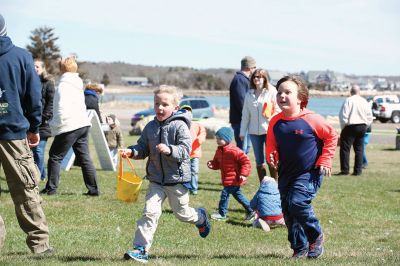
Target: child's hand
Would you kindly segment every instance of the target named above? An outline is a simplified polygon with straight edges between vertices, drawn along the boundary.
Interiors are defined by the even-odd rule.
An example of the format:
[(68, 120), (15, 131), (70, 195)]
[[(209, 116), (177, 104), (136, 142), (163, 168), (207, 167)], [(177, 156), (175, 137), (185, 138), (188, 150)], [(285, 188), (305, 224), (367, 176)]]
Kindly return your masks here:
[(319, 173), (324, 175), (325, 176), (331, 176), (331, 168), (324, 166), (319, 166)]
[(132, 150), (130, 149), (119, 149), (119, 153), (120, 152), (122, 157), (125, 158), (130, 158), (132, 155)]
[(213, 169), (213, 165), (211, 160), (207, 162), (207, 166), (209, 169)]
[(161, 143), (157, 145), (156, 146), (156, 150), (161, 153), (166, 155), (170, 155), (171, 154), (171, 150), (170, 150), (169, 146), (165, 145), (167, 144)]
[(246, 185), (247, 181), (247, 177), (243, 176), (240, 176), (239, 179), (239, 184), (242, 185)]

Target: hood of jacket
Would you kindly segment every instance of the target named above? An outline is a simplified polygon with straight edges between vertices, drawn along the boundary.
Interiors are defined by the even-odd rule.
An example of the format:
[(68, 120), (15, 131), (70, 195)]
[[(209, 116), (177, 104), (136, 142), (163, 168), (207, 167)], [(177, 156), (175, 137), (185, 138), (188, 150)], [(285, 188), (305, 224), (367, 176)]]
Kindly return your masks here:
[(4, 53), (5, 54), (11, 50), (14, 46), (11, 40), (8, 36), (0, 36), (0, 55), (1, 57)]
[(260, 185), (259, 192), (263, 194), (279, 195), (279, 192), (277, 183), (275, 181), (271, 181), (267, 180), (269, 181), (262, 181), (262, 183)]
[(160, 122), (155, 117), (154, 119), (160, 126), (168, 124), (172, 121), (179, 120), (183, 120), (181, 121), (185, 122), (189, 129), (190, 129), (191, 123), (191, 117), (188, 111), (183, 109), (180, 109), (172, 114), (170, 117), (165, 120)]

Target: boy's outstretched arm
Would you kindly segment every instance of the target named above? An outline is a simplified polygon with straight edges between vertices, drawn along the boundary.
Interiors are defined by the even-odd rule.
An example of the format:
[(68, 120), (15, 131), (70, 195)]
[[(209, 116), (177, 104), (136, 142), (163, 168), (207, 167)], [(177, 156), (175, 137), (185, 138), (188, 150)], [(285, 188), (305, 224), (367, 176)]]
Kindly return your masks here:
[(217, 158), (217, 153), (219, 152), (216, 152), (214, 156), (213, 160), (211, 160), (207, 162), (207, 166), (209, 169), (216, 170), (220, 169), (220, 167), (219, 162)]

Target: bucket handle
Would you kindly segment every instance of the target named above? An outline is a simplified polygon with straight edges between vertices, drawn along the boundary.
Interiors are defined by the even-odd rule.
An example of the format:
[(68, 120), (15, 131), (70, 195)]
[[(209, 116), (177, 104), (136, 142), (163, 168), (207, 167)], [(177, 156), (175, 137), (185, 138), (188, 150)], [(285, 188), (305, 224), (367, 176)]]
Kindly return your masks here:
[(129, 162), (128, 163), (132, 169), (132, 170), (136, 176), (137, 174), (137, 173), (130, 159), (126, 157), (127, 158), (123, 158), (120, 152), (119, 154), (119, 173), (118, 178), (121, 179), (122, 179), (123, 167), (123, 159), (125, 159)]

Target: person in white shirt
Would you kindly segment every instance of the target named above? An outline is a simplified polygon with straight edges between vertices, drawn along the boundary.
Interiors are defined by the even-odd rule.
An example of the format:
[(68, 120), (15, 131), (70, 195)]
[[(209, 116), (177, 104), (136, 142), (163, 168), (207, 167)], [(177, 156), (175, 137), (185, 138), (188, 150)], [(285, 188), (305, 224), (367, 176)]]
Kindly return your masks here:
[(78, 66), (74, 57), (61, 58), (60, 65), (60, 70), (62, 74), (58, 85), (55, 91), (54, 99), (53, 118), (50, 125), (54, 139), (49, 151), (48, 168), (48, 180), (45, 187), (41, 192), (42, 194), (55, 195), (59, 186), (61, 162), (67, 154), (71, 147), (72, 147), (77, 159), (80, 164), (85, 185), (88, 190), (84, 195), (91, 196), (99, 196), (100, 192), (98, 186), (96, 171), (89, 153), (88, 140), (88, 135), (91, 124), (87, 115), (83, 87), (83, 83), (77, 72)]
[(350, 90), (351, 96), (347, 98), (343, 104), (339, 115), (339, 119), (341, 128), (340, 141), (340, 165), (341, 171), (337, 175), (349, 175), (349, 170), (350, 150), (352, 146), (355, 152), (355, 156), (354, 167), (352, 175), (358, 176), (362, 174), (363, 152), (364, 148), (363, 139), (367, 129), (371, 124), (373, 120), (372, 111), (369, 104), (366, 99), (360, 96), (360, 87), (357, 85), (353, 85)]

